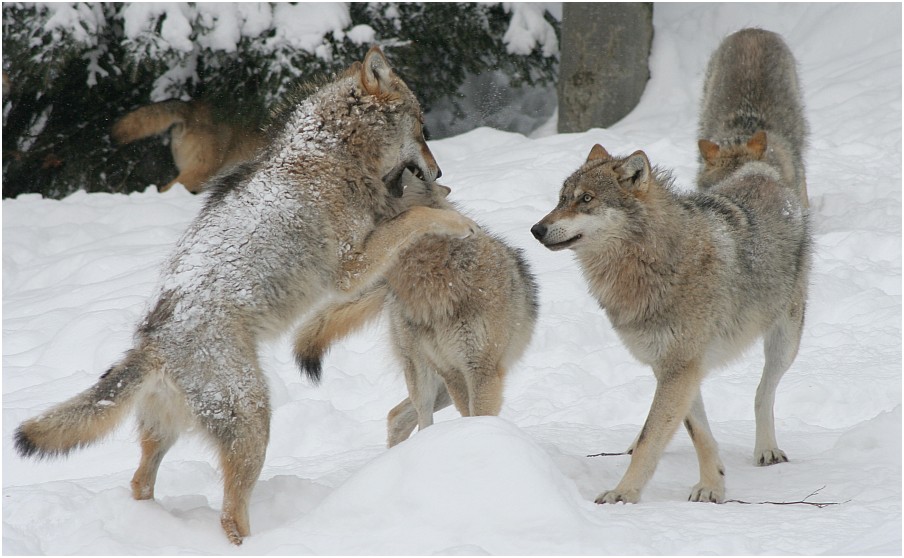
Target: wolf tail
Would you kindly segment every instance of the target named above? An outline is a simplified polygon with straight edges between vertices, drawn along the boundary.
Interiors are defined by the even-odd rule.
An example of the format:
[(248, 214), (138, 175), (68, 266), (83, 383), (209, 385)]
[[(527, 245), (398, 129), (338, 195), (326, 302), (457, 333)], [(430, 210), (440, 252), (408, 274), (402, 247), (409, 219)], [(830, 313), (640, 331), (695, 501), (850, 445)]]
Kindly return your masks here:
[(351, 300), (331, 304), (319, 311), (300, 328), (296, 334), (294, 349), (296, 361), (301, 371), (315, 382), (319, 382), (322, 372), (322, 358), (331, 345), (364, 326), (379, 315), (388, 292), (388, 287), (385, 282), (381, 282)]
[(43, 457), (65, 456), (72, 450), (87, 446), (111, 432), (126, 415), (144, 378), (144, 368), (134, 349), (120, 362), (112, 367), (90, 388), (34, 418), (22, 423), (15, 432), (14, 442), (17, 452), (24, 457), (34, 456)]
[(168, 100), (143, 106), (125, 115), (116, 121), (112, 127), (111, 134), (114, 141), (119, 144), (127, 144), (142, 138), (162, 133), (166, 131), (175, 124), (184, 122), (189, 119), (195, 109), (192, 103), (179, 100)]

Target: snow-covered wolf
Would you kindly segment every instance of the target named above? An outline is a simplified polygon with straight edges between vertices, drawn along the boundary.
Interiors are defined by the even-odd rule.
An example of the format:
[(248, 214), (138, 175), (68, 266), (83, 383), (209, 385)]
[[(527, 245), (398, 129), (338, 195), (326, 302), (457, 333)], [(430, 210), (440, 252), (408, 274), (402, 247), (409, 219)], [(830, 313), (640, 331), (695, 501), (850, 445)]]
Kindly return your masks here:
[(376, 47), (340, 77), (279, 111), (268, 132), (268, 144), (256, 157), (214, 180), (202, 211), (190, 225), (165, 264), (154, 304), (137, 330), (133, 348), (89, 389), (21, 425), (15, 433), (15, 445), (20, 455), (55, 456), (91, 444), (112, 430), (135, 407), (143, 457), (131, 483), (135, 499), (152, 499), (158, 466), (181, 432), (194, 427), (218, 449), (224, 484), (222, 525), (231, 542), (238, 545), (249, 532), (248, 500), (263, 465), (268, 441), (270, 414), (268, 387), (258, 361), (257, 346), (260, 338), (284, 331), (305, 310), (331, 293), (365, 288), (382, 273), (400, 251), (426, 232), (465, 237), (478, 230), (475, 223), (455, 212), (417, 206), (398, 215), (407, 201), (401, 194), (400, 175), (407, 168), (431, 181), (441, 173), (423, 138), (419, 104)]

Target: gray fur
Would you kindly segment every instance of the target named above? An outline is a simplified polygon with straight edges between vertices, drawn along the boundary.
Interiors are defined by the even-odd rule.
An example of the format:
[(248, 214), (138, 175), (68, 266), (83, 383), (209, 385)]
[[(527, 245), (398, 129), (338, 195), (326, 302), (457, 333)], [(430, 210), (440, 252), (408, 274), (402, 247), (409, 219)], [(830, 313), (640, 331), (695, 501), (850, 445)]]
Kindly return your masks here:
[(707, 68), (700, 113), (699, 138), (713, 142), (721, 148), (722, 154), (714, 164), (707, 164), (706, 157), (701, 155), (697, 184), (701, 190), (709, 189), (750, 160), (742, 146), (758, 131), (766, 131), (767, 145), (763, 160), (781, 172), (784, 183), (795, 188), (806, 205), (806, 182), (803, 159), (809, 133), (795, 58), (780, 35), (763, 29), (747, 28), (728, 36), (713, 54)]
[(636, 502), (653, 472), (666, 444), (683, 420), (693, 439), (700, 465), (700, 481), (691, 492), (690, 500), (720, 502), (724, 497), (724, 470), (704, 410), (699, 388), (707, 373), (735, 359), (760, 336), (766, 337), (766, 364), (757, 398), (757, 455), (768, 464), (786, 459), (776, 445), (771, 413), (775, 385), (796, 356), (803, 322), (810, 258), (810, 236), (807, 216), (796, 193), (783, 184), (780, 174), (764, 162), (751, 162), (706, 193), (681, 194), (672, 189), (670, 175), (650, 166), (645, 154), (638, 152), (626, 158), (610, 157), (605, 150), (594, 148), (588, 161), (564, 182), (558, 206), (531, 230), (548, 249), (574, 249), (591, 293), (596, 297), (622, 341), (637, 359), (652, 367), (658, 385), (647, 421), (631, 448), (632, 462), (617, 488), (599, 495), (597, 503)]

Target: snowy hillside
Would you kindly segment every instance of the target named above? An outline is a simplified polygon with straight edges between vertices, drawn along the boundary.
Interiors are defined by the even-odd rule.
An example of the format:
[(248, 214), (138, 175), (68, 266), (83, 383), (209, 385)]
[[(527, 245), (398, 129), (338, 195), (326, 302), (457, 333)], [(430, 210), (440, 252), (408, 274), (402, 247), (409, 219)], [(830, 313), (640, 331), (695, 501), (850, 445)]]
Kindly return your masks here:
[[(3, 554), (895, 554), (902, 553), (901, 164), (901, 4), (656, 4), (650, 82), (637, 110), (609, 129), (557, 136), (553, 121), (530, 138), (485, 128), (430, 144), (456, 201), (468, 214), (524, 251), (539, 281), (541, 310), (533, 342), (508, 377), (502, 416), (461, 420), (451, 408), (437, 414), (437, 424), (389, 451), (385, 447), (385, 414), (405, 396), (404, 380), (387, 347), (385, 322), (350, 338), (327, 356), (322, 386), (313, 386), (295, 369), (287, 340), (262, 347), (274, 408), (268, 457), (250, 504), (252, 534), (239, 549), (229, 545), (218, 523), (223, 493), (214, 455), (194, 437), (186, 436), (169, 452), (160, 469), (155, 501), (132, 501), (128, 484), (140, 456), (131, 422), (101, 444), (72, 454), (67, 460), (23, 461), (12, 450), (12, 434), (18, 423), (83, 390), (129, 347), (133, 328), (146, 312), (159, 265), (203, 202), (181, 188), (128, 195), (76, 194), (58, 202), (30, 195), (3, 201)], [(752, 502), (836, 502), (829, 506), (685, 502), (697, 475), (696, 455), (686, 433), (678, 431), (638, 505), (596, 506), (592, 500), (601, 490), (615, 487), (630, 458), (584, 456), (627, 449), (647, 414), (655, 384), (651, 371), (631, 358), (586, 288), (570, 252), (549, 252), (532, 238), (528, 229), (554, 206), (562, 180), (582, 163), (594, 142), (619, 155), (643, 148), (653, 163), (674, 169), (680, 187), (690, 190), (696, 170), (696, 117), (705, 63), (724, 35), (745, 26), (760, 26), (783, 34), (798, 59), (812, 137), (806, 160), (816, 252), (801, 353), (779, 387), (775, 409), (778, 440), (792, 461), (763, 469), (752, 464), (754, 433), (753, 398), (763, 361), (761, 345), (705, 382), (702, 393), (727, 472), (727, 498)]]

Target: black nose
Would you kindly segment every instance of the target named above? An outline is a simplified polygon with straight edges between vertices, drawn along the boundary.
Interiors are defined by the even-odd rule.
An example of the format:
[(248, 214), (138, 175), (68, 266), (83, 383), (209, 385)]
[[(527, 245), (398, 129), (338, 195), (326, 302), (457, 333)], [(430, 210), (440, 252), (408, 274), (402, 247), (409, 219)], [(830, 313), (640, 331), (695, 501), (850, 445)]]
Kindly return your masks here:
[(545, 235), (547, 231), (547, 227), (539, 222), (532, 227), (531, 228), (531, 232), (537, 240), (541, 240)]
[(437, 170), (436, 179), (438, 179), (442, 177), (442, 171), (440, 167), (438, 166), (437, 165)]

